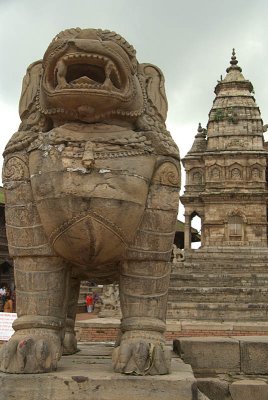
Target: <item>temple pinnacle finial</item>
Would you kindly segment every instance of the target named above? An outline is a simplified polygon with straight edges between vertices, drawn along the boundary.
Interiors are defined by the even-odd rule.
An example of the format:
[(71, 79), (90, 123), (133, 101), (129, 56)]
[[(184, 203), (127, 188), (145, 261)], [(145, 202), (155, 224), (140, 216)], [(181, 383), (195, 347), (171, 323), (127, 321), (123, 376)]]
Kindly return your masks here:
[(238, 64), (238, 60), (236, 58), (236, 53), (234, 48), (233, 47), (232, 52), (231, 60), (230, 62), (231, 66), (226, 69), (227, 73), (230, 72), (230, 71), (235, 69), (240, 71), (241, 73), (242, 71), (242, 69), (236, 64)]
[(232, 65), (237, 65), (238, 63), (237, 58), (236, 60), (236, 55), (235, 50), (233, 47), (232, 54), (232, 55), (230, 63)]
[(197, 138), (202, 137), (206, 137), (206, 129), (203, 128), (200, 122), (199, 121), (197, 132), (198, 133), (194, 136)]

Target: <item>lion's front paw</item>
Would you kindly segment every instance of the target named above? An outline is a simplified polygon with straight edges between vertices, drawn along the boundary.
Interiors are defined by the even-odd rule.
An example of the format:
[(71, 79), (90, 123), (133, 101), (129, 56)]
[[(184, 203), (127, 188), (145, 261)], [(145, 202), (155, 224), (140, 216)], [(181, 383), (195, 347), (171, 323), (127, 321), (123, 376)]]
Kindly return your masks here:
[(57, 369), (57, 362), (60, 358), (61, 354), (61, 343), (59, 335), (56, 333), (47, 332), (44, 330), (41, 332), (31, 332), (23, 334), (19, 333), (15, 333), (9, 341), (1, 348), (0, 355), (0, 370), (9, 373), (36, 373), (49, 372)]
[(115, 348), (113, 354), (113, 365), (115, 372), (118, 372), (126, 374), (141, 375), (159, 375), (168, 374), (170, 371), (171, 355), (171, 351), (165, 348), (162, 343), (153, 343), (142, 340), (133, 342), (125, 340), (119, 346)]

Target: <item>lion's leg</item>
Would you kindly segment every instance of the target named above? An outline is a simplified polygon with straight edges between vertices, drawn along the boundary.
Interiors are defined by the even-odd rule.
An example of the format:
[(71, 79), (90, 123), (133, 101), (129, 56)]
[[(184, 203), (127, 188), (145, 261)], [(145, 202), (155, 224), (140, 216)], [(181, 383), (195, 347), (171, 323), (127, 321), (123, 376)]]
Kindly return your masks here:
[(29, 154), (24, 149), (15, 153), (10, 153), (5, 157), (3, 171), (3, 179), (6, 202), (5, 209), (7, 234), (10, 254), (14, 260), (18, 318), (13, 325), (15, 332), (7, 344), (1, 347), (0, 358), (0, 370), (11, 373), (33, 373), (51, 371), (55, 369), (62, 352), (62, 346), (67, 308), (67, 296), (69, 281), (69, 267), (64, 260), (56, 256), (48, 241), (36, 205), (32, 191), (29, 167)]
[(178, 206), (178, 196), (179, 174), (177, 165), (168, 162), (160, 165), (153, 178), (148, 197), (146, 208), (133, 246), (129, 248), (126, 259), (122, 264), (120, 280), (120, 298), (123, 318), (121, 326), (122, 334), (120, 346), (115, 349), (113, 359), (115, 371), (124, 373), (147, 374), (167, 374), (170, 369), (170, 353), (164, 349), (164, 337), (167, 302), (171, 266), (170, 259), (175, 230), (175, 226)]
[(37, 373), (55, 370), (57, 366), (57, 361), (61, 358), (67, 306), (67, 296), (69, 277), (69, 270), (64, 261), (57, 257), (38, 257), (18, 257), (14, 259), (17, 302), (17, 310), (18, 318), (14, 321), (13, 326), (15, 332), (7, 344), (1, 349), (0, 358), (0, 370), (5, 372), (14, 373)]
[(77, 305), (79, 296), (80, 286), (80, 279), (71, 276), (70, 281), (68, 299), (66, 326), (64, 339), (63, 346), (63, 354), (66, 355), (73, 354), (78, 351), (77, 346), (77, 341), (75, 333), (75, 321)]
[(165, 321), (168, 290), (170, 274), (170, 267), (169, 263), (155, 260), (147, 261), (136, 261), (129, 260), (123, 264), (121, 271), (120, 282), (120, 297), (123, 317), (121, 326), (122, 334), (120, 345), (115, 351), (114, 357), (114, 367), (117, 372), (141, 374), (165, 374), (169, 372), (170, 366), (170, 351), (165, 350), (164, 343)]

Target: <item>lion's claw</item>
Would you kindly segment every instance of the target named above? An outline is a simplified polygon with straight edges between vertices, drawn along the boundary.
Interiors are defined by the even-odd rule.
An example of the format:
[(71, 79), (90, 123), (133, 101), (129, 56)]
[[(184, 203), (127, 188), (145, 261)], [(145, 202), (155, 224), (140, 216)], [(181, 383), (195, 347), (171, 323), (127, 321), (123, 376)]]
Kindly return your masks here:
[(164, 348), (164, 346), (160, 343), (151, 343), (141, 339), (140, 341), (130, 342), (132, 341), (123, 341), (119, 346), (114, 349), (113, 356), (113, 365), (115, 372), (120, 372), (125, 374), (142, 375), (159, 375), (168, 374), (170, 371), (171, 354), (169, 350)]
[(38, 335), (29, 333), (29, 336), (23, 337), (23, 338), (19, 335), (14, 334), (10, 341), (3, 346), (0, 352), (0, 371), (11, 373), (39, 373), (52, 371), (56, 369), (58, 360), (59, 360), (61, 353), (61, 344), (58, 335), (51, 333), (42, 337), (41, 333)]

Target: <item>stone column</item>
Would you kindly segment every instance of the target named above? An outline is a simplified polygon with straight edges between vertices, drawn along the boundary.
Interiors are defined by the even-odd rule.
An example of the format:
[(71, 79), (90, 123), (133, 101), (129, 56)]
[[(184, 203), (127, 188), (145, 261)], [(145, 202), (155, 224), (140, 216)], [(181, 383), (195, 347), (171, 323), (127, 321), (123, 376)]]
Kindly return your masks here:
[(184, 249), (190, 249), (191, 247), (191, 216), (186, 214), (185, 216), (185, 220), (184, 237)]
[(203, 223), (204, 219), (204, 215), (202, 215), (204, 214), (200, 215), (201, 223), (200, 236), (201, 234), (201, 247), (203, 247), (205, 243), (204, 236)]

